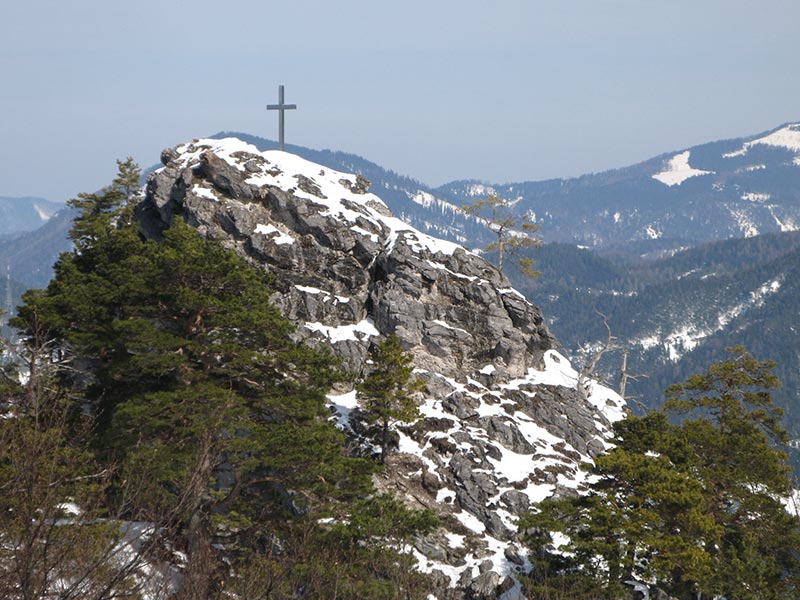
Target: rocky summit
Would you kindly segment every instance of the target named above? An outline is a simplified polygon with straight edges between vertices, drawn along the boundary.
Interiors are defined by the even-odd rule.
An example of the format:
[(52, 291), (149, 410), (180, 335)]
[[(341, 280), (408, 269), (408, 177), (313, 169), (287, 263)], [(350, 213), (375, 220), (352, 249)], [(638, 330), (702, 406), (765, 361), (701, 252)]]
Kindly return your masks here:
[[(611, 422), (624, 416), (624, 402), (614, 392), (581, 377), (560, 354), (538, 308), (526, 300), (493, 265), (459, 245), (430, 237), (394, 217), (383, 201), (368, 191), (370, 183), (360, 176), (337, 172), (281, 151), (261, 152), (236, 138), (196, 140), (162, 153), (164, 167), (150, 175), (145, 198), (137, 210), (142, 233), (154, 239), (179, 215), (205, 236), (221, 241), (273, 275), (274, 302), (297, 325), (296, 336), (310, 344), (330, 346), (353, 375), (363, 375), (370, 347), (383, 335), (395, 333), (414, 358), (415, 373), (427, 382), (419, 421), (398, 426), (379, 487), (398, 494), (412, 505), (432, 508), (443, 524), (437, 533), (416, 541), (412, 549), (423, 571), (432, 573), (438, 583), (437, 598), (515, 598), (521, 594), (513, 574), (531, 566), (516, 538), (516, 518), (545, 497), (581, 491), (585, 476), (579, 465), (605, 449)], [(332, 415), (366, 454), (374, 449), (361, 435), (365, 428), (355, 390), (342, 388), (329, 395)]]

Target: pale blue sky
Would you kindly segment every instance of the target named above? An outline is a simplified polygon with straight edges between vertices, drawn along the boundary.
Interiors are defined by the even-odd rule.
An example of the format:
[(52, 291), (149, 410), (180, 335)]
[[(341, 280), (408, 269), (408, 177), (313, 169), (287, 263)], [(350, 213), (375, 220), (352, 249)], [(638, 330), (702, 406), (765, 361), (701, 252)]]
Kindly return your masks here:
[(115, 174), (115, 159), (133, 155), (144, 167), (157, 162), (162, 148), (222, 130), (237, 130), (277, 139), (277, 114), (265, 111), (265, 104), (276, 102), (278, 83), (286, 84), (286, 101), (300, 106), (287, 115), (287, 142), (352, 152), (432, 185), (463, 177), (503, 182), (570, 176), (622, 166), (698, 143), (757, 133), (800, 117), (800, 2), (796, 0), (406, 0), (391, 3), (361, 0), (206, 1), (3, 0), (0, 25), (0, 195), (40, 195), (57, 201), (101, 187)]

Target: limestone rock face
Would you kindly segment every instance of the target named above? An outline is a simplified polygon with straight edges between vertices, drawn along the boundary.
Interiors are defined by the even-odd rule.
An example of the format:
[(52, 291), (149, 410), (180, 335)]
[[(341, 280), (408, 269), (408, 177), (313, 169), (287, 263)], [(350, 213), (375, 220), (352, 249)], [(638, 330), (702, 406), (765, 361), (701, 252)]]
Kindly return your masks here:
[[(438, 598), (514, 598), (519, 589), (510, 574), (530, 567), (524, 552), (516, 543), (515, 518), (536, 502), (555, 493), (571, 493), (583, 484), (579, 464), (604, 450), (611, 420), (622, 417), (622, 399), (593, 382), (577, 390), (577, 374), (557, 351), (538, 308), (525, 299), (494, 266), (460, 246), (424, 235), (395, 217), (360, 176), (336, 172), (280, 151), (261, 152), (241, 140), (199, 140), (162, 152), (163, 168), (150, 175), (145, 199), (137, 210), (142, 233), (156, 239), (178, 214), (203, 235), (217, 239), (275, 276), (273, 301), (297, 326), (297, 338), (331, 347), (355, 375), (363, 374), (370, 345), (382, 335), (396, 333), (414, 357), (415, 372), (429, 384), (418, 422), (398, 427), (396, 449), (378, 483), (416, 505), (432, 508), (441, 515), (443, 530), (417, 543), (414, 551), (423, 570), (434, 572), (442, 587)], [(333, 415), (357, 441), (362, 430), (355, 391), (342, 389), (329, 396)]]

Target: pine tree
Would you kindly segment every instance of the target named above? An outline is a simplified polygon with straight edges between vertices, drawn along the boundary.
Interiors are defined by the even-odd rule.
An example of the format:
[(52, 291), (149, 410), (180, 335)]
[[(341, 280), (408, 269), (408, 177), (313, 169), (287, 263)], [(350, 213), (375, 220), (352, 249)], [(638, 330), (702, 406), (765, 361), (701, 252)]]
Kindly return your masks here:
[(377, 438), (381, 448), (380, 461), (384, 463), (389, 452), (391, 426), (398, 421), (411, 422), (419, 418), (419, 407), (413, 395), (426, 389), (423, 381), (411, 378), (413, 355), (403, 351), (399, 337), (393, 334), (386, 337), (378, 344), (372, 347), (371, 352), (372, 365), (368, 374), (355, 388), (364, 401), (364, 411), (369, 421), (377, 425), (379, 432)]
[[(118, 495), (134, 519), (162, 523), (189, 557), (184, 597), (209, 597), (218, 586), (222, 559), (212, 550), (222, 531), (230, 532), (230, 543), (251, 535), (268, 520), (282, 520), (288, 512), (303, 513), (317, 494), (338, 494), (336, 487), (350, 478), (352, 484), (341, 488), (354, 492), (366, 484), (358, 476), (368, 470), (356, 460), (344, 461), (342, 436), (325, 419), (324, 395), (335, 374), (329, 357), (289, 341), (290, 325), (270, 302), (266, 277), (217, 244), (205, 241), (178, 220), (159, 244), (138, 240), (131, 230), (115, 233), (90, 248), (96, 263), (84, 271), (88, 252), (61, 262), (44, 306), (59, 315), (54, 321), (70, 350), (91, 367), (94, 379), (85, 392), (100, 416), (99, 442), (110, 460), (121, 463), (126, 487)], [(288, 490), (304, 490), (285, 506)]]
[(519, 214), (513, 211), (511, 203), (495, 194), (492, 193), (474, 203), (460, 208), (464, 213), (484, 220), (488, 229), (496, 236), (496, 241), (487, 245), (485, 249), (491, 252), (497, 251), (498, 261), (498, 269), (503, 272), (505, 256), (515, 257), (515, 262), (522, 274), (528, 277), (538, 277), (541, 273), (534, 269), (535, 260), (529, 256), (522, 256), (522, 251), (536, 248), (540, 246), (541, 240), (534, 235), (541, 229), (533, 220), (529, 214)]
[[(345, 580), (355, 591), (377, 586), (391, 599), (399, 593), (386, 583), (404, 559), (386, 543), (356, 533), (358, 553), (332, 571), (316, 549), (324, 541), (331, 552), (337, 539), (319, 524), (322, 517), (343, 524), (358, 522), (364, 499), (375, 496), (371, 481), (374, 463), (346, 455), (344, 435), (330, 423), (324, 395), (339, 374), (331, 355), (291, 341), (292, 326), (270, 302), (269, 277), (214, 241), (203, 239), (178, 217), (159, 243), (139, 236), (128, 199), (136, 168), (121, 162), (118, 179), (100, 194), (82, 196), (81, 212), (71, 232), (77, 249), (61, 256), (47, 291), (28, 293), (16, 323), (30, 337), (35, 321), (56, 341), (52, 351), (72, 366), (61, 374), (61, 382), (76, 395), (82, 412), (94, 418), (92, 445), (97, 461), (118, 467), (104, 491), (113, 509), (127, 519), (153, 523), (158, 535), (151, 548), (180, 550), (186, 558), (176, 598), (230, 597), (230, 586), (248, 581), (246, 565), (255, 564), (272, 574), (273, 598), (294, 597), (300, 589), (319, 590), (317, 597), (334, 597), (329, 588)], [(427, 523), (408, 511), (410, 529)], [(382, 555), (381, 565), (368, 563)]]
[(79, 214), (74, 223), (70, 233), (70, 237), (79, 253), (93, 247), (113, 226), (117, 225), (122, 210), (127, 207), (131, 208), (140, 198), (140, 188), (141, 170), (130, 156), (125, 161), (117, 160), (118, 172), (111, 185), (96, 193), (80, 193), (77, 198), (68, 201), (69, 205), (79, 210)]
[(572, 574), (570, 583), (579, 590), (593, 587), (603, 591), (603, 598), (617, 598), (625, 591), (625, 582), (633, 579), (663, 581), (676, 577), (678, 569), (685, 569), (687, 577), (699, 577), (707, 574), (711, 562), (695, 541), (707, 533), (708, 522), (702, 513), (703, 499), (701, 483), (678, 466), (684, 466), (688, 450), (663, 414), (656, 413), (643, 417), (630, 417), (616, 425), (613, 450), (597, 458), (591, 472), (596, 478), (588, 495), (541, 503), (539, 513), (524, 518), (521, 526), (534, 529), (529, 540), (542, 548), (552, 548), (552, 532), (560, 532), (570, 539), (567, 549), (573, 554), (569, 560), (544, 552), (533, 574), (532, 588), (544, 585), (544, 576), (548, 575), (554, 581), (562, 583), (558, 570), (578, 567), (580, 575)]
[[(618, 597), (629, 579), (654, 582), (676, 598), (692, 600), (724, 596), (733, 599), (774, 599), (794, 597), (800, 568), (800, 523), (782, 504), (792, 491), (784, 454), (769, 444), (785, 437), (779, 425), (780, 411), (772, 405), (769, 390), (779, 384), (772, 372), (774, 363), (758, 361), (740, 347), (731, 349), (731, 358), (668, 389), (667, 411), (691, 415), (679, 425), (670, 424), (666, 413), (654, 413), (643, 418), (631, 417), (615, 425), (614, 448), (597, 459), (591, 471), (596, 478), (587, 496), (542, 503), (539, 512), (525, 518), (520, 525), (529, 529), (529, 543), (540, 550), (540, 562), (529, 585), (531, 590), (551, 589), (567, 583), (575, 589), (598, 588), (609, 598)], [(567, 535), (566, 554), (552, 554), (552, 531)]]
[(759, 361), (740, 346), (729, 348), (730, 359), (713, 365), (704, 373), (692, 376), (684, 383), (671, 386), (667, 391), (666, 411), (686, 415), (681, 432), (693, 455), (692, 468), (703, 484), (707, 516), (714, 525), (714, 536), (704, 541), (711, 559), (713, 576), (703, 584), (704, 593), (735, 598), (777, 599), (792, 596), (800, 570), (800, 527), (797, 518), (786, 513), (782, 500), (788, 498), (792, 491), (790, 471), (785, 454), (774, 448), (773, 443), (785, 441), (788, 436), (779, 423), (783, 412), (772, 404), (770, 390), (781, 384), (773, 372), (775, 362)]

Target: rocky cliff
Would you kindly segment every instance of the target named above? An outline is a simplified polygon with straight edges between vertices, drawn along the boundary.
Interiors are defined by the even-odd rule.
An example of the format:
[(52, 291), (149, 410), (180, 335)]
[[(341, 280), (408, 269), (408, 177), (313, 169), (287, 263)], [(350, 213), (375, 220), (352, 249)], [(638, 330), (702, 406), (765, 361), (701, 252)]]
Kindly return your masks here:
[[(155, 238), (178, 214), (204, 235), (218, 239), (274, 275), (274, 301), (297, 326), (297, 336), (313, 344), (329, 344), (353, 374), (363, 373), (369, 348), (381, 335), (396, 333), (413, 356), (417, 374), (426, 380), (428, 391), (421, 407), (422, 420), (398, 428), (395, 451), (379, 484), (398, 493), (414, 505), (432, 508), (440, 515), (443, 526), (435, 535), (417, 541), (413, 550), (423, 569), (436, 575), (440, 590), (438, 597), (511, 598), (520, 595), (512, 573), (530, 567), (524, 551), (516, 542), (515, 518), (544, 497), (581, 489), (584, 476), (578, 465), (604, 450), (610, 422), (623, 416), (623, 402), (616, 394), (591, 381), (578, 386), (578, 375), (559, 353), (538, 309), (517, 292), (495, 267), (461, 247), (423, 234), (393, 216), (382, 200), (368, 191), (369, 183), (359, 176), (340, 173), (280, 151), (261, 152), (238, 139), (197, 140), (162, 153), (164, 167), (151, 175), (138, 215), (143, 234)], [(370, 446), (358, 435), (363, 429), (355, 391), (341, 388), (330, 395), (331, 413), (367, 452)]]

